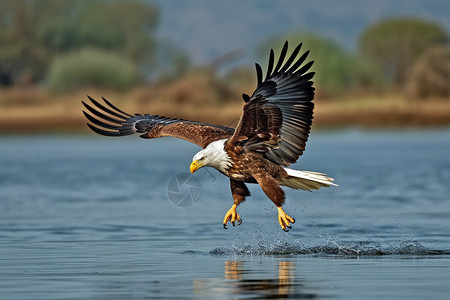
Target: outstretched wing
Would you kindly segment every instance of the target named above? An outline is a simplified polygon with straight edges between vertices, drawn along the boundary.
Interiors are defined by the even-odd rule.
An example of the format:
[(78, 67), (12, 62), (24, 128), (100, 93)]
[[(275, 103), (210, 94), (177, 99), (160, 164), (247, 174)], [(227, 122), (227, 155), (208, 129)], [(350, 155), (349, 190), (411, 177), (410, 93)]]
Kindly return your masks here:
[(92, 124), (86, 124), (96, 133), (107, 136), (124, 136), (136, 133), (141, 133), (140, 137), (145, 138), (154, 138), (168, 136), (183, 139), (196, 144), (204, 148), (210, 143), (216, 140), (229, 138), (233, 133), (235, 129), (223, 126), (178, 119), (167, 118), (162, 116), (145, 114), (137, 114), (131, 115), (119, 109), (107, 100), (102, 98), (106, 104), (102, 104), (88, 96), (92, 103), (92, 106), (82, 101), (83, 104), (89, 112), (82, 111), (86, 117)]
[(278, 61), (274, 69), (274, 53), (271, 49), (267, 73), (264, 81), (260, 65), (256, 64), (257, 78), (257, 87), (251, 97), (243, 95), (245, 103), (241, 118), (233, 135), (226, 145), (236, 151), (257, 151), (265, 154), (267, 158), (276, 163), (286, 166), (296, 161), (303, 152), (309, 135), (313, 117), (313, 109), (314, 89), (312, 79), (314, 72), (308, 72), (314, 61), (302, 65), (307, 57), (309, 50), (298, 58), (302, 43), (298, 45), (284, 63), (289, 43), (285, 42)]

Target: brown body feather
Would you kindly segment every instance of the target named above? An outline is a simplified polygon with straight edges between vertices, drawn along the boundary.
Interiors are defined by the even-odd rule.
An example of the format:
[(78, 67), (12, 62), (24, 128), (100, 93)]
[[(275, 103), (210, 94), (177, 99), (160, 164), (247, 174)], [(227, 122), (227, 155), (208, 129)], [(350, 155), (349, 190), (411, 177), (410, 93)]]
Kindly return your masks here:
[[(281, 180), (288, 178), (286, 171), (279, 165), (263, 157), (261, 154), (253, 152), (236, 151), (236, 149), (226, 149), (227, 152), (230, 158), (233, 163), (226, 171), (222, 173), (237, 182), (254, 183), (258, 183), (269, 198), (273, 201), (276, 206), (281, 206), (284, 202), (285, 198), (284, 193), (278, 183)], [(263, 187), (267, 184), (270, 185), (271, 192)], [(233, 198), (236, 204), (236, 198)]]

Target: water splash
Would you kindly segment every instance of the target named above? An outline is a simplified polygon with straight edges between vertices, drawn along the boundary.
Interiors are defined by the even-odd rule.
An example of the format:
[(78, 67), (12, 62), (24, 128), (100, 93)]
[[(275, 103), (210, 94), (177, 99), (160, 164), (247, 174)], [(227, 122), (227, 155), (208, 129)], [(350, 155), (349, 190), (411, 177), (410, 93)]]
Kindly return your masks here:
[(209, 252), (211, 255), (314, 255), (361, 256), (408, 255), (418, 256), (435, 255), (450, 255), (450, 250), (436, 250), (430, 249), (423, 245), (418, 241), (413, 239), (409, 239), (397, 242), (377, 242), (369, 240), (361, 241), (341, 241), (334, 237), (308, 237), (306, 236), (296, 237), (274, 230), (272, 230), (268, 227), (258, 231), (242, 230), (238, 230), (234, 236), (228, 237), (221, 241), (220, 245)]
[(305, 247), (301, 245), (280, 240), (267, 244), (262, 241), (255, 244), (246, 242), (231, 244), (233, 245), (217, 247), (208, 253), (215, 255), (316, 255), (361, 256), (406, 255), (420, 256), (435, 255), (450, 255), (450, 250), (432, 250), (425, 247), (417, 241), (402, 242), (396, 247), (382, 247), (378, 245), (363, 245), (359, 243), (348, 244), (334, 243)]

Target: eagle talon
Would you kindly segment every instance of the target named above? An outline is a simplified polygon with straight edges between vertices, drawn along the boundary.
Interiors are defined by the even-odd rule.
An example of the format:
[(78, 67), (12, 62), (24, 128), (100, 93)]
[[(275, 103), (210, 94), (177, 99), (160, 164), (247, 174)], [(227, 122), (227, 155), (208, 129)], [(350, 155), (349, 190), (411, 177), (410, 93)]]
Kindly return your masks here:
[(292, 229), (292, 228), (291, 224), (295, 223), (295, 219), (287, 215), (283, 210), (280, 205), (280, 207), (277, 207), (278, 211), (278, 220), (281, 227), (285, 232), (286, 232), (290, 231), (286, 228)]
[(237, 220), (239, 226), (242, 222), (242, 221), (239, 215), (237, 214), (236, 209), (237, 205), (235, 204), (233, 204), (233, 205), (228, 212), (227, 212), (223, 221), (223, 225), (226, 230), (227, 228), (227, 223), (230, 222), (233, 226), (234, 227), (236, 226), (236, 222)]

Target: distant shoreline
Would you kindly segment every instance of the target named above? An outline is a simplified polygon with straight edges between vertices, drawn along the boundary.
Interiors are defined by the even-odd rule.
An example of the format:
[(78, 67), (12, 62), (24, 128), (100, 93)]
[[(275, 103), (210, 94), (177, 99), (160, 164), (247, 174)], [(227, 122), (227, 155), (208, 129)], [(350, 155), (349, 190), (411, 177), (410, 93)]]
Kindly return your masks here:
[[(53, 133), (88, 133), (87, 121), (82, 113), (83, 108), (81, 102), (87, 99), (87, 93), (100, 101), (102, 95), (129, 113), (149, 113), (230, 126), (235, 126), (241, 114), (243, 102), (237, 95), (231, 100), (218, 103), (213, 101), (200, 103), (194, 100), (190, 102), (189, 97), (181, 101), (162, 93), (155, 93), (154, 89), (146, 87), (123, 93), (94, 89), (87, 91), (78, 91), (71, 94), (51, 94), (39, 89), (19, 90), (0, 90), (0, 134)], [(314, 115), (313, 128), (317, 129), (352, 126), (374, 128), (442, 127), (450, 125), (450, 99), (418, 100), (409, 101), (400, 96), (387, 94), (383, 96), (370, 95), (362, 96), (353, 95), (347, 98), (325, 99), (319, 98), (315, 100), (316, 107)]]

